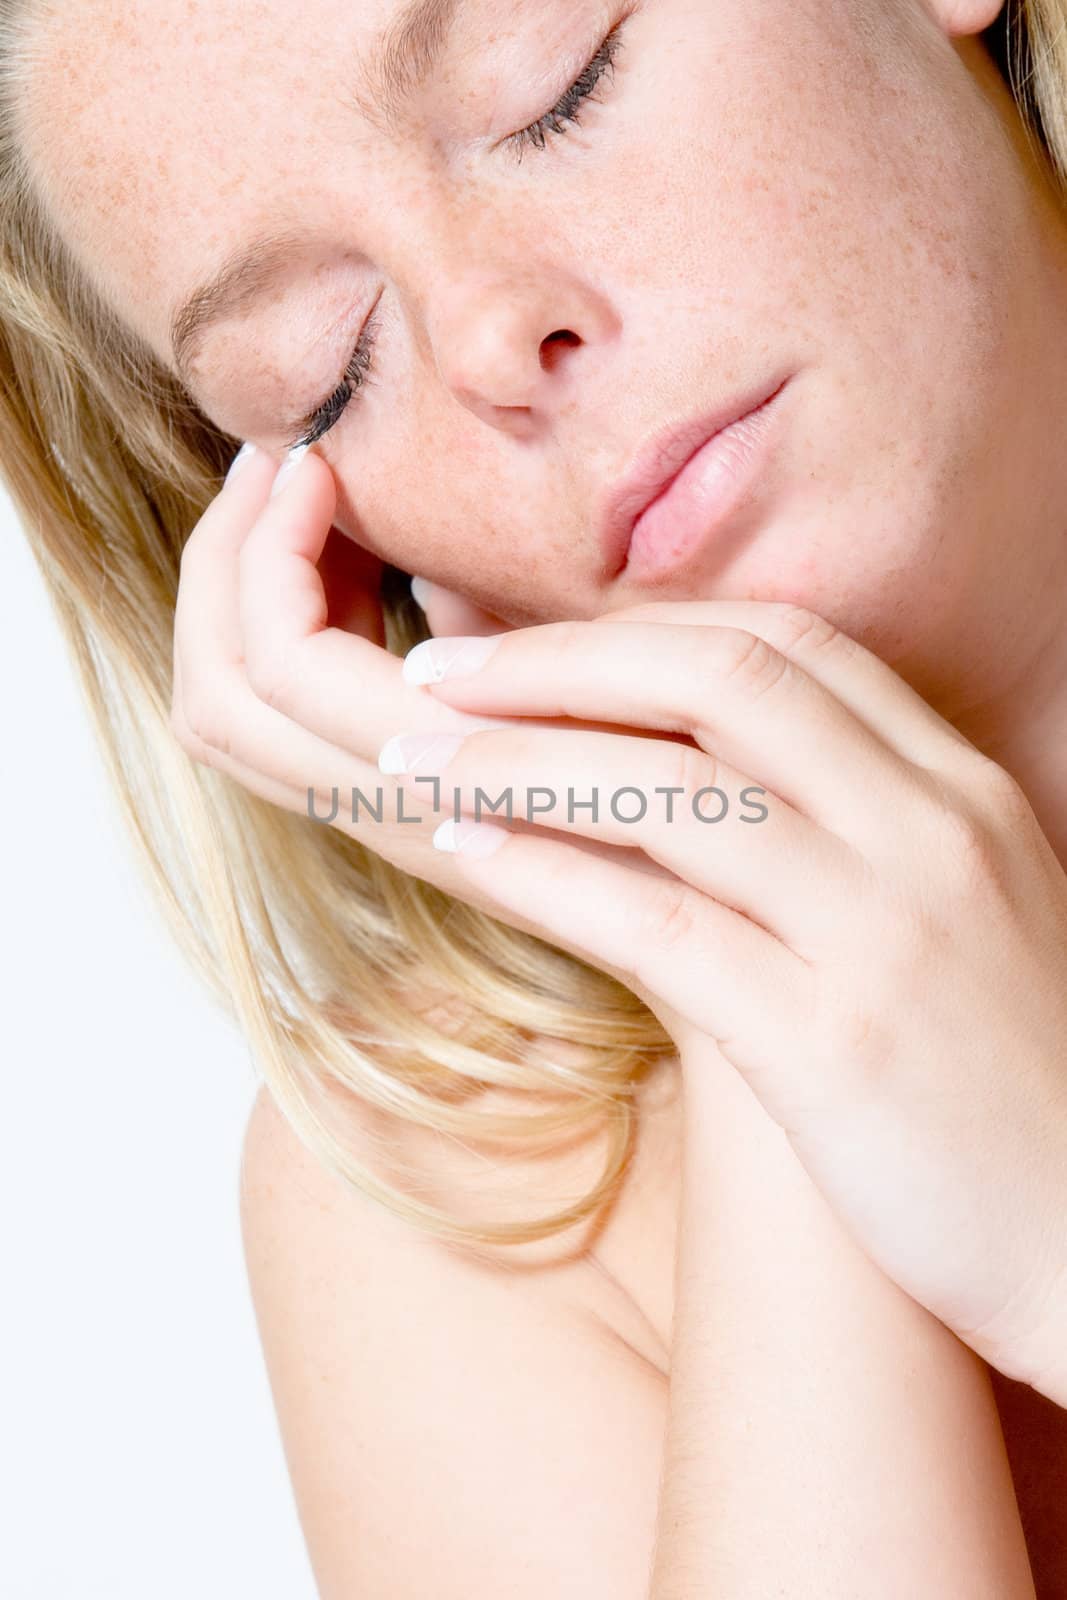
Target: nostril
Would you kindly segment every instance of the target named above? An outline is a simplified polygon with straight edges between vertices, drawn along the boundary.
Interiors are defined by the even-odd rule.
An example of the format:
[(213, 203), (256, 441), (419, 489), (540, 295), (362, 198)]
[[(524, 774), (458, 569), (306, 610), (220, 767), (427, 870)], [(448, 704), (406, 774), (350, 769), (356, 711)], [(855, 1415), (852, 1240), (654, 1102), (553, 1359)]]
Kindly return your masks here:
[(554, 357), (548, 353), (548, 347), (558, 343), (575, 344), (580, 342), (579, 336), (568, 330), (557, 330), (550, 335), (542, 342), (541, 353), (542, 366), (551, 369)]

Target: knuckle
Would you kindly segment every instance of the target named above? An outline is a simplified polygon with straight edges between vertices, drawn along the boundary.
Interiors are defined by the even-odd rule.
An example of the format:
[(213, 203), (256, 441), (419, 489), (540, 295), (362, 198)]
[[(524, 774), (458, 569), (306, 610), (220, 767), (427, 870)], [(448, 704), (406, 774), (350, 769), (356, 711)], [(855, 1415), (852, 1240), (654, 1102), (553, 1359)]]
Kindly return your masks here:
[(737, 629), (726, 629), (719, 634), (715, 642), (718, 674), (724, 682), (740, 687), (751, 699), (773, 688), (789, 669), (788, 660), (770, 643), (760, 635)]
[(873, 1006), (854, 1003), (843, 1008), (838, 1014), (836, 1027), (834, 1031), (834, 1049), (852, 1059), (867, 1065), (873, 1064), (881, 1056), (884, 1037), (884, 1024)]
[(263, 641), (259, 641), (253, 646), (248, 644), (245, 655), (245, 672), (251, 690), (259, 701), (269, 707), (284, 713), (291, 704), (295, 678), (292, 656)]
[(856, 643), (825, 617), (803, 606), (785, 602), (775, 608), (769, 630), (772, 642), (783, 655), (797, 652), (801, 646), (808, 653), (824, 652), (829, 648), (852, 651)]
[(221, 770), (225, 758), (224, 753), (206, 744), (195, 743), (187, 747), (188, 754), (198, 765), (212, 769)]
[(201, 765), (211, 767), (217, 765), (222, 757), (222, 752), (217, 752), (210, 744), (199, 738), (187, 724), (183, 724), (175, 729), (175, 736), (178, 744), (190, 758)]
[(839, 1009), (824, 1036), (831, 1053), (826, 1068), (830, 1081), (842, 1086), (841, 1094), (868, 1105), (876, 1101), (891, 1079), (896, 1041), (891, 1024), (884, 1012), (874, 1005), (853, 1002)]
[(812, 1014), (811, 1036), (820, 1062), (819, 1081), (843, 1104), (847, 1101), (869, 1103), (889, 1079), (898, 1046), (898, 1036), (894, 1021), (899, 1011), (887, 989), (890, 974), (883, 980), (872, 975), (858, 986), (854, 968), (848, 966), (821, 985)]
[(665, 762), (665, 786), (682, 789), (685, 801), (689, 802), (699, 790), (717, 785), (720, 776), (719, 765), (715, 757), (700, 748), (671, 741), (671, 747)]
[(1014, 776), (991, 758), (979, 753), (979, 766), (976, 773), (976, 793), (984, 808), (1001, 824), (1019, 828), (1028, 823), (1033, 814), (1028, 797)]
[(942, 892), (966, 896), (1000, 882), (1001, 850), (995, 829), (985, 815), (958, 804), (942, 806), (934, 835), (935, 863)]
[(186, 692), (180, 709), (172, 708), (172, 725), (183, 747), (197, 759), (209, 765), (208, 753), (227, 756), (230, 750), (230, 735), (222, 710), (215, 696)]
[(698, 895), (687, 883), (664, 881), (653, 882), (644, 902), (638, 932), (637, 947), (638, 953), (659, 955), (671, 952), (682, 942), (692, 936), (698, 918)]
[(994, 828), (1020, 829), (1033, 826), (1036, 821), (1029, 798), (1017, 779), (995, 760), (968, 742), (952, 752), (951, 759), (937, 775), (939, 797), (947, 800), (949, 809), (956, 809), (960, 803), (959, 797)]

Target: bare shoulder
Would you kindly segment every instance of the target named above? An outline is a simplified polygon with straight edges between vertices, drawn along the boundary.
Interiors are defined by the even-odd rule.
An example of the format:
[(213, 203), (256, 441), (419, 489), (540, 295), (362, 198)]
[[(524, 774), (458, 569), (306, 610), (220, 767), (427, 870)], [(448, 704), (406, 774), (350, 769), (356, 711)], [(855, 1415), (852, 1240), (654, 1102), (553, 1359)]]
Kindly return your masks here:
[[(249, 1117), (242, 1158), (241, 1223), (250, 1288), (296, 1503), (322, 1600), (353, 1596), (458, 1600), (476, 1592), (527, 1600), (546, 1595), (639, 1600), (647, 1591), (666, 1413), (666, 1381), (631, 1349), (576, 1283), (588, 1274), (582, 1250), (532, 1256), (519, 1268), (483, 1260), (417, 1229), (327, 1171), (303, 1145), (266, 1091), (260, 1090)], [(371, 1126), (353, 1127), (353, 1149), (374, 1150)]]

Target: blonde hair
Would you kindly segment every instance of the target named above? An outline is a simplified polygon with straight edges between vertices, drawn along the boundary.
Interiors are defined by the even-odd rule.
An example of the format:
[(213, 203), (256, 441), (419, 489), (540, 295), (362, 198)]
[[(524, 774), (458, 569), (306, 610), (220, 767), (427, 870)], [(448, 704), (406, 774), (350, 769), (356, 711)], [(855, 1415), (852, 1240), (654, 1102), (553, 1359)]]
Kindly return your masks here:
[[(51, 226), (16, 140), (15, 99), (26, 66), (27, 4), (0, 3), (0, 419), (4, 475), (72, 656), (119, 804), (147, 879), (182, 949), (248, 1040), (264, 1082), (301, 1141), (334, 1173), (409, 1221), (453, 1241), (505, 1244), (543, 1239), (597, 1214), (625, 1170), (635, 1129), (635, 1086), (648, 1066), (676, 1048), (658, 1021), (631, 991), (595, 968), (407, 874), (338, 829), (270, 804), (185, 753), (171, 729), (173, 626), (183, 543), (214, 495), (237, 445), (199, 413), (172, 375), (95, 294)], [(578, 1201), (539, 1219), (467, 1222), (424, 1202), (356, 1159), (331, 1110), (351, 1096), (387, 1115), (461, 1140), (539, 1152), (568, 1136), (607, 1135), (607, 1153), (600, 1178)], [(1067, 173), (1067, 0), (1020, 0), (986, 34), (1030, 130), (1060, 181)], [(387, 566), (382, 590), (387, 649), (402, 654), (427, 633), (402, 572)], [(459, 999), (459, 1024), (439, 1025), (412, 1007), (409, 996), (443, 991)], [(490, 1109), (494, 1087), (529, 1097), (537, 1108), (515, 1116)], [(534, 1035), (581, 1048), (540, 1059), (522, 1050)]]

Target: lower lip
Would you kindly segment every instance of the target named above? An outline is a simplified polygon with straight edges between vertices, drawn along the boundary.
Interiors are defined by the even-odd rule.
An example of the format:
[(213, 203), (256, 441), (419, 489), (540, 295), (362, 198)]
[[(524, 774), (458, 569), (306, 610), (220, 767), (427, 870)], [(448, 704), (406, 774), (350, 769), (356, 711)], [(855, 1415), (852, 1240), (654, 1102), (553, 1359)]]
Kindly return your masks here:
[(680, 568), (711, 538), (715, 536), (757, 479), (767, 440), (773, 404), (783, 385), (759, 406), (713, 436), (693, 454), (684, 467), (636, 521), (620, 575), (637, 579), (652, 579)]

